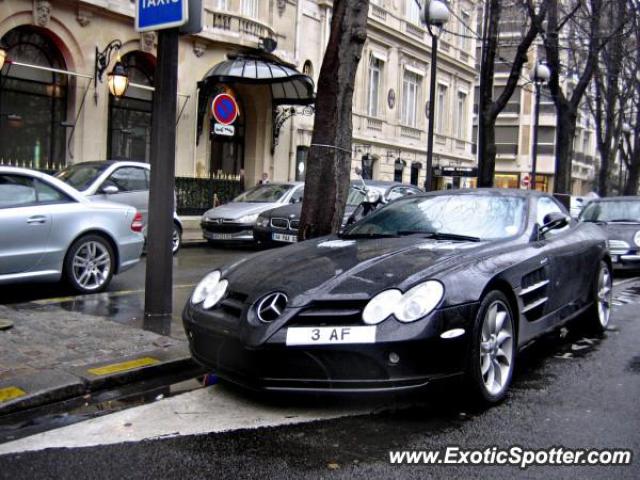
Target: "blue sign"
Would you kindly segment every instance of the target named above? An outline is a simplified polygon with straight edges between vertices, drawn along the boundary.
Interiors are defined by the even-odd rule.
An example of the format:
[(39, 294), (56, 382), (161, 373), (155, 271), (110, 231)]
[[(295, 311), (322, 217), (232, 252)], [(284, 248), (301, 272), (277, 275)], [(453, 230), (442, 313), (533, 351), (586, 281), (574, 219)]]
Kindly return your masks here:
[(136, 0), (135, 30), (140, 32), (152, 30), (157, 30), (182, 26), (188, 21), (188, 0)]

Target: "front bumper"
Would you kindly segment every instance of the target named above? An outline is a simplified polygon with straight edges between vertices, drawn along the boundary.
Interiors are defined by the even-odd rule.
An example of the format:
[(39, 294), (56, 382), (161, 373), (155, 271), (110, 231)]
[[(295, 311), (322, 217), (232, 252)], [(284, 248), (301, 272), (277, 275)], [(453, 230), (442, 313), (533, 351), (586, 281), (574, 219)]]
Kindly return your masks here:
[(611, 258), (613, 267), (618, 270), (631, 269), (640, 269), (640, 251), (637, 249), (632, 249), (627, 252), (623, 254), (617, 253), (610, 253)]
[(203, 238), (211, 241), (228, 242), (253, 242), (253, 224), (226, 223), (202, 222), (201, 225), (203, 236)]
[[(286, 325), (271, 336), (255, 345), (255, 334), (246, 330), (260, 328), (249, 325), (244, 317), (237, 321), (243, 325), (234, 325), (229, 322), (219, 322), (188, 302), (183, 314), (183, 321), (191, 352), (196, 361), (226, 380), (254, 390), (321, 392), (380, 392), (420, 388), (433, 381), (463, 373), (466, 364), (469, 337), (478, 306), (477, 302), (436, 311), (424, 319), (408, 324), (402, 324), (391, 318), (379, 324), (375, 343), (352, 345), (348, 344), (297, 346), (286, 346)], [(440, 339), (440, 333), (454, 328), (463, 328), (466, 334), (450, 339)], [(390, 361), (391, 352), (399, 357), (397, 364)]]

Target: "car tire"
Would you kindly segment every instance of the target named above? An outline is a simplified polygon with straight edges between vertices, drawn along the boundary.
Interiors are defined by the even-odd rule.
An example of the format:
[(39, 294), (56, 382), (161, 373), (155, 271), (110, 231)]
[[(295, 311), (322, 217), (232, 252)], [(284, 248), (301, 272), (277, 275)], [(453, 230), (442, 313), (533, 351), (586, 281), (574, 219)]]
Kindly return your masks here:
[(100, 235), (90, 234), (81, 237), (74, 242), (68, 250), (65, 257), (63, 270), (65, 279), (73, 289), (81, 293), (93, 293), (100, 292), (106, 289), (110, 282), (116, 266), (114, 251), (109, 241)]
[(180, 227), (179, 227), (175, 222), (173, 226), (172, 241), (172, 251), (173, 255), (177, 254), (182, 244), (182, 231)]
[(505, 294), (498, 290), (494, 290), (485, 295), (480, 304), (473, 328), (470, 345), (465, 378), (467, 388), (471, 394), (474, 402), (486, 406), (495, 404), (504, 399), (510, 386), (514, 367), (517, 348), (515, 322), (510, 304)]
[(586, 313), (583, 320), (585, 328), (591, 333), (598, 334), (603, 334), (609, 323), (612, 301), (612, 270), (605, 260), (601, 260), (595, 273), (592, 288), (592, 296), (593, 302)]

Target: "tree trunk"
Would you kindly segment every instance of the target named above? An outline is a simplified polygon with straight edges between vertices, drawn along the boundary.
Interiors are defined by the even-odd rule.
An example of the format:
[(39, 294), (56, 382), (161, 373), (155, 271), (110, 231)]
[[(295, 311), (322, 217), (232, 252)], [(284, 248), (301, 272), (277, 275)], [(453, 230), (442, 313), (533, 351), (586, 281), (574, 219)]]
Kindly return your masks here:
[(350, 183), (352, 136), (352, 102), (356, 72), (367, 35), (366, 31), (369, 4), (369, 0), (334, 0), (331, 32), (319, 76), (313, 135), (307, 163), (307, 171), (305, 181), (305, 189), (299, 234), (301, 240), (337, 232), (341, 225)]
[(570, 106), (566, 105), (557, 108), (556, 158), (555, 159), (555, 170), (554, 193), (571, 194), (572, 161), (574, 150), (574, 142), (577, 118), (577, 112), (573, 110)]

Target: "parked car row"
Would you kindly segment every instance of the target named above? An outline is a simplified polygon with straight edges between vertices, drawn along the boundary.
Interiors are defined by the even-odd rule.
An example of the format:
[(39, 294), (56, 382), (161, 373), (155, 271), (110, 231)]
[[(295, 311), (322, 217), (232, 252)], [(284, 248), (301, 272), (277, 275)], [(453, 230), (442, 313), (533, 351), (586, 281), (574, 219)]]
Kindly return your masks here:
[[(304, 194), (304, 184), (295, 182), (259, 185), (236, 197), (232, 202), (208, 211), (203, 215), (201, 225), (204, 237), (211, 243), (246, 242), (257, 242), (267, 246), (288, 244), (297, 242), (298, 231)], [(423, 192), (417, 187), (396, 182), (374, 181), (353, 181), (351, 185), (342, 225), (347, 224), (349, 218), (363, 201), (367, 191), (376, 193), (384, 204), (407, 195), (413, 195)]]

